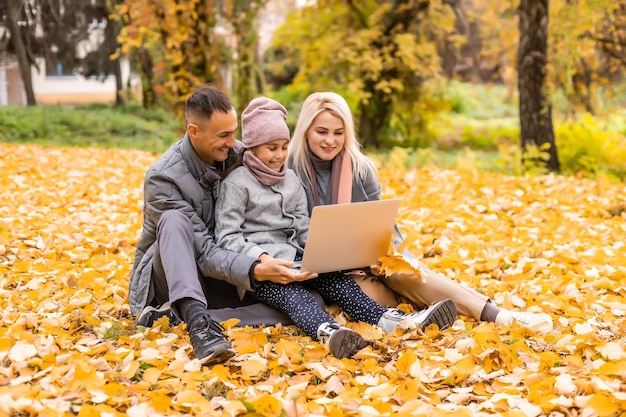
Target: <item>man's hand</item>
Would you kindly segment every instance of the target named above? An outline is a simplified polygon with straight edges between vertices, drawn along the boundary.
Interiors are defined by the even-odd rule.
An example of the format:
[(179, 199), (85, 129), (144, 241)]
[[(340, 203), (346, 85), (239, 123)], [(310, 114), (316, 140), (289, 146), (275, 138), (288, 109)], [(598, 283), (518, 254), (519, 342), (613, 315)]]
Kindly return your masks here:
[(255, 281), (269, 281), (281, 284), (286, 284), (293, 282), (303, 281), (317, 277), (317, 274), (312, 274), (306, 271), (297, 271), (290, 269), (295, 263), (279, 259), (272, 259), (258, 264), (254, 268), (253, 272)]

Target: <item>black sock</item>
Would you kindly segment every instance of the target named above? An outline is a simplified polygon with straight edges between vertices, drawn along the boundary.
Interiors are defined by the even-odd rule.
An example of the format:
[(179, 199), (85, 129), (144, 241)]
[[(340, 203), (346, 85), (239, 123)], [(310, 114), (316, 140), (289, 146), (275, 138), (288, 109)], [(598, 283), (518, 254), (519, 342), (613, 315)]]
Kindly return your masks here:
[(485, 305), (481, 313), (480, 320), (482, 321), (495, 322), (497, 316), (501, 309), (493, 304), (490, 300)]
[(189, 331), (193, 329), (207, 327), (209, 323), (207, 322), (208, 316), (207, 308), (201, 301), (191, 298), (184, 298), (175, 302), (174, 306), (187, 326), (187, 330)]

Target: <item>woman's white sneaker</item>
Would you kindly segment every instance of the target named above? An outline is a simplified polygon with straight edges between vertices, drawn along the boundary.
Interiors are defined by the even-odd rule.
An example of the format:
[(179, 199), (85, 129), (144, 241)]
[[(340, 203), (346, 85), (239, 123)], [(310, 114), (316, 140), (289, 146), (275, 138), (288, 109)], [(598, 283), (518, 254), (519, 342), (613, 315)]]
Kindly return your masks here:
[(456, 306), (452, 300), (447, 299), (436, 303), (426, 309), (409, 314), (394, 308), (387, 309), (377, 324), (385, 333), (390, 333), (396, 330), (399, 324), (406, 320), (410, 320), (417, 326), (423, 329), (433, 323), (437, 325), (440, 330), (444, 330), (452, 325), (456, 319), (457, 315), (457, 311)]
[(552, 331), (554, 327), (552, 317), (545, 313), (517, 312), (513, 312), (506, 310), (501, 310), (496, 317), (496, 325), (511, 325), (515, 322), (539, 333), (548, 333)]

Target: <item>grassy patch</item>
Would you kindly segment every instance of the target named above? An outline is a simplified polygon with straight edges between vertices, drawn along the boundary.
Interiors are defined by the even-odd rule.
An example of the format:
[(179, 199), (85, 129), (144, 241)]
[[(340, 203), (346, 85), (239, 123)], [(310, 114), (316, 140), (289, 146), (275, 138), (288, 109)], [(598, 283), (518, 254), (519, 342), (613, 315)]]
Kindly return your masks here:
[(139, 106), (121, 106), (91, 105), (69, 108), (58, 106), (10, 107), (0, 107), (0, 141), (7, 143), (31, 143), (49, 146), (93, 147), (110, 148), (127, 148), (144, 150), (154, 152), (161, 152), (182, 135), (182, 123), (166, 112), (145, 110)]

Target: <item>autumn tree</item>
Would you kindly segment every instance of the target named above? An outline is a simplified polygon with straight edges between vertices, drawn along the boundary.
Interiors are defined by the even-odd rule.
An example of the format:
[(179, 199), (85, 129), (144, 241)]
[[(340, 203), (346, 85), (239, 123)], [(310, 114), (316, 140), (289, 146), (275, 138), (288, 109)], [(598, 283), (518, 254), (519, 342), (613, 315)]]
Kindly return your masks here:
[(438, 0), (430, 1), (409, 0), (389, 1), (354, 1), (326, 0), (309, 4), (293, 14), (275, 35), (274, 48), (291, 49), (300, 63), (297, 75), (291, 84), (302, 90), (331, 90), (345, 93), (356, 108), (355, 115), (363, 145), (377, 147), (383, 145), (383, 137), (393, 115), (401, 119), (399, 123), (411, 123), (420, 116), (419, 101), (423, 93), (424, 80), (440, 77), (440, 60), (437, 50), (437, 40), (449, 35), (454, 29), (454, 14), (450, 6)]
[(124, 19), (124, 24), (119, 37), (122, 52), (130, 54), (141, 72), (144, 95), (144, 106), (148, 107), (161, 99), (180, 107), (195, 86), (208, 82), (233, 91), (233, 102), (243, 107), (263, 89), (263, 84), (258, 55), (258, 15), (268, 0), (234, 0), (224, 1), (212, 0), (183, 3), (172, 0), (168, 0), (157, 3), (146, 0), (127, 0), (116, 9), (118, 15)]
[(563, 0), (552, 0), (550, 4), (550, 33), (548, 54), (551, 58), (548, 62), (549, 83), (552, 88), (557, 88), (564, 93), (570, 104), (573, 111), (580, 110), (592, 113), (596, 112), (596, 99), (599, 92), (598, 87), (608, 85), (623, 73), (623, 66), (612, 52), (616, 51), (608, 45), (620, 47), (620, 33), (623, 33), (623, 22), (620, 22), (620, 12), (626, 4), (626, 0), (597, 0), (593, 2), (571, 2)]
[(603, 53), (607, 60), (606, 65), (608, 74), (611, 75), (626, 67), (626, 0), (620, 0), (609, 3), (606, 12), (600, 22), (592, 31), (584, 34), (595, 42), (599, 50)]
[(37, 105), (33, 88), (31, 72), (31, 66), (37, 66), (35, 59), (37, 45), (34, 34), (35, 21), (31, 3), (23, 0), (3, 0), (0, 3), (0, 16), (4, 16), (3, 17), (10, 36), (9, 40), (10, 46), (8, 50), (14, 52), (17, 58), (28, 106)]
[(548, 0), (521, 0), (519, 8), (519, 27), (518, 70), (520, 129), (522, 151), (526, 153), (531, 145), (548, 152), (549, 157), (545, 164), (551, 171), (559, 171), (559, 164), (552, 121), (552, 110), (546, 86), (546, 82), (548, 35)]
[(259, 14), (266, 0), (232, 0), (223, 3), (222, 11), (224, 20), (232, 29), (232, 57), (230, 61), (232, 65), (233, 84), (232, 88), (235, 104), (242, 108), (246, 106), (258, 93), (263, 91), (263, 79), (259, 64), (258, 46), (259, 42), (257, 26)]
[(163, 100), (176, 106), (182, 111), (182, 105), (195, 86), (209, 82), (225, 87), (223, 74), (228, 71), (227, 63), (230, 52), (227, 43), (227, 33), (224, 22), (220, 21), (220, 3), (216, 0), (181, 2), (173, 0), (165, 0), (157, 3), (147, 0), (127, 0), (117, 8), (117, 12), (124, 22), (119, 38), (122, 52), (138, 57), (143, 74), (144, 88), (148, 85), (148, 94), (154, 94), (154, 101)]
[(104, 54), (106, 54), (106, 58), (112, 62), (112, 70), (115, 76), (116, 82), (116, 104), (123, 104), (125, 101), (122, 95), (122, 92), (124, 88), (120, 61), (119, 57), (115, 58), (116, 51), (118, 50), (119, 46), (117, 39), (120, 27), (118, 22), (114, 21), (111, 17), (113, 14), (113, 10), (109, 10), (107, 6), (107, 24), (104, 37), (105, 41), (102, 49)]
[(110, 75), (114, 75), (116, 82), (116, 104), (122, 104), (124, 101), (122, 94), (123, 89), (120, 59), (120, 55), (116, 54), (119, 45), (117, 41), (117, 37), (120, 29), (120, 22), (113, 17), (115, 3), (119, 0), (95, 0), (90, 2), (89, 7), (85, 7), (84, 11), (85, 19), (83, 24), (87, 24), (85, 32), (89, 33), (89, 25), (97, 24), (101, 34), (97, 39), (86, 38), (89, 44), (89, 48), (84, 57), (80, 57), (80, 72), (86, 77), (91, 77), (99, 79), (103, 79)]
[[(152, 21), (157, 15), (156, 6), (152, 3), (127, 0), (115, 6), (115, 15), (123, 23), (118, 35), (119, 48), (116, 55), (125, 54), (130, 58), (132, 67), (139, 71), (142, 89), (142, 103), (144, 108), (149, 109), (155, 106), (158, 98), (155, 78), (157, 74), (153, 60), (159, 59), (158, 53), (161, 49), (163, 42), (157, 26), (158, 22)], [(147, 22), (150, 26), (142, 26)]]
[(457, 18), (457, 32), (465, 34), (465, 41), (459, 49), (458, 65), (453, 75), (469, 82), (502, 83), (507, 87), (507, 96), (511, 100), (517, 88), (516, 68), (517, 48), (519, 36), (517, 3), (513, 1), (494, 2), (489, 0), (470, 0), (461, 2), (462, 13), (456, 13), (461, 19)]
[[(472, 55), (481, 57), (480, 65), (486, 67), (497, 67), (500, 79), (507, 87), (507, 96), (511, 99), (515, 98), (514, 93), (519, 92), (520, 119), (523, 149), (528, 144), (553, 148), (547, 154), (552, 169), (559, 166), (551, 120), (551, 103), (555, 93), (563, 94), (568, 100), (567, 114), (574, 114), (578, 109), (595, 113), (598, 94), (616, 94), (621, 90), (617, 82), (623, 78), (624, 24), (625, 20), (626, 0), (599, 0), (592, 2), (574, 2), (563, 0), (553, 0), (543, 6), (538, 16), (537, 2), (493, 2), (486, 0), (472, 0), (464, 5), (469, 26), (477, 30), (479, 53)], [(547, 44), (545, 56), (541, 45), (545, 36)], [(465, 71), (476, 70), (468, 65)], [(526, 33), (518, 33), (523, 27)], [(519, 63), (517, 67), (511, 66), (515, 62)], [(539, 32), (538, 27), (546, 27)], [(469, 65), (476, 63), (468, 60)]]
[[(562, 93), (567, 99), (572, 113), (579, 109), (595, 113), (598, 94), (602, 92), (598, 87), (612, 86), (603, 90), (608, 94), (617, 92), (615, 82), (623, 78), (623, 52), (626, 41), (624, 15), (626, 8), (626, 0), (598, 0), (591, 2), (575, 2), (563, 0), (551, 0), (548, 8), (549, 30), (546, 68), (547, 72), (546, 84), (552, 97), (554, 92)], [(493, 2), (488, 0), (469, 0), (463, 4), (467, 16), (468, 26), (477, 31), (478, 44), (480, 65), (486, 68), (497, 67), (501, 80), (507, 87), (512, 97), (512, 86), (517, 87), (517, 69), (514, 64), (517, 60), (519, 36), (518, 32), (519, 14), (518, 1)], [(465, 65), (464, 72), (474, 69)], [(463, 45), (463, 49), (469, 49), (471, 45)], [(477, 62), (467, 62), (475, 66)]]

